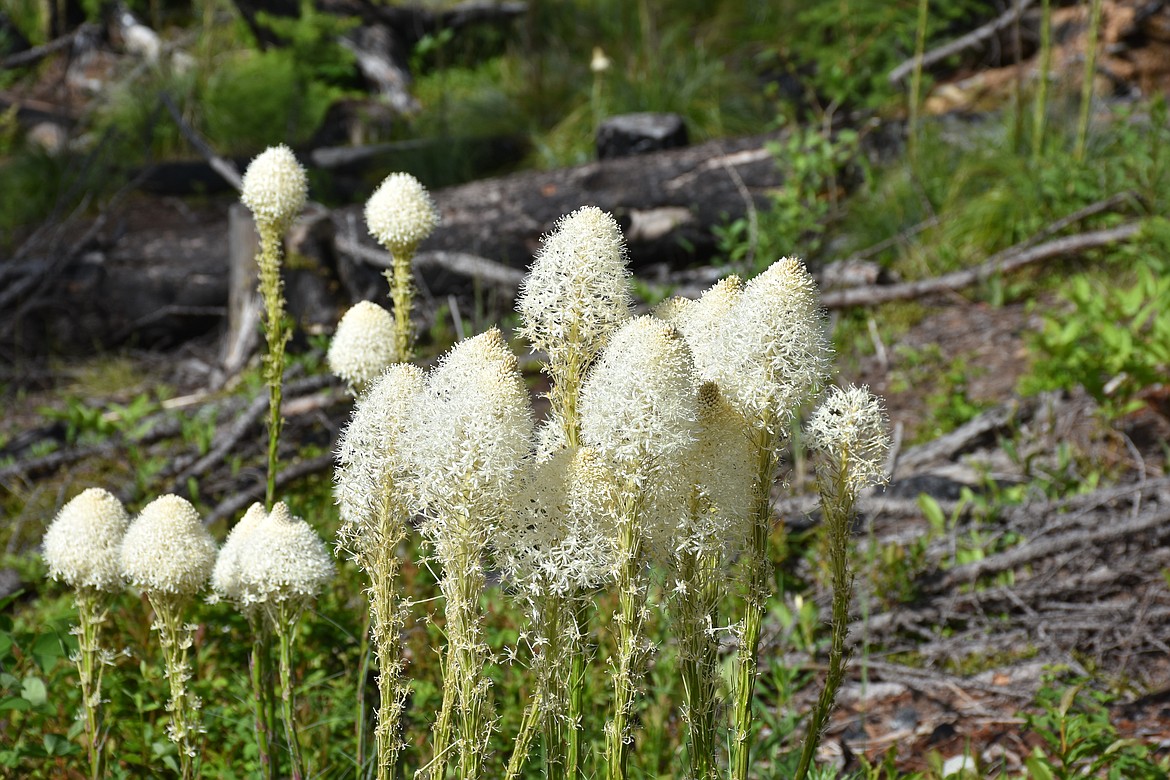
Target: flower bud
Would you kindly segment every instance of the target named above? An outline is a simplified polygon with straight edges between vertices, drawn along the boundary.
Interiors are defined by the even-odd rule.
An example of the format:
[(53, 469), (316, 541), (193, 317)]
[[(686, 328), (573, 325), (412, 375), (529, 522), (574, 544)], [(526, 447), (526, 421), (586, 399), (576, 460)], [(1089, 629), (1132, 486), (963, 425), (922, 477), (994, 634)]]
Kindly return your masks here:
[(175, 495), (164, 495), (147, 505), (130, 525), (123, 540), (121, 552), (122, 574), (130, 585), (150, 595), (165, 595), (189, 598), (199, 592), (208, 581), (216, 561), (217, 549), (215, 542), (204, 527), (197, 511), (187, 500)]
[(116, 593), (122, 586), (120, 563), (120, 546), (130, 520), (120, 501), (105, 489), (89, 488), (78, 495), (62, 508), (47, 530), (44, 539), (44, 556), (52, 578), (66, 583), (76, 589), (90, 589)]
[(397, 361), (394, 321), (392, 315), (379, 305), (368, 301), (361, 301), (348, 310), (339, 323), (328, 350), (327, 359), (331, 371), (345, 382), (357, 396), (391, 364)]
[(886, 416), (880, 399), (869, 392), (868, 386), (840, 388), (833, 386), (809, 421), (806, 432), (811, 447), (826, 453), (844, 474), (846, 489), (854, 496), (867, 487), (885, 481), (885, 460), (890, 447)]
[(405, 253), (410, 255), (421, 241), (431, 234), (439, 222), (438, 212), (426, 188), (412, 175), (405, 173), (393, 173), (386, 178), (370, 197), (365, 208), (365, 217), (370, 234), (393, 254)]
[(242, 606), (242, 594), (240, 590), (239, 571), (248, 541), (265, 518), (266, 513), (262, 504), (254, 502), (238, 523), (232, 528), (219, 552), (211, 577), (211, 586), (217, 598), (227, 600), (238, 606)]
[(309, 524), (300, 518), (293, 517), (284, 502), (277, 502), (269, 513), (259, 520), (243, 546), (238, 563), (239, 592), (244, 606), (289, 601), (301, 604), (316, 597), (334, 575), (334, 565), (325, 544)]
[(257, 223), (268, 223), (284, 229), (305, 206), (308, 186), (306, 172), (287, 146), (279, 145), (270, 148), (256, 157), (249, 165), (243, 177), (241, 200), (252, 212)]

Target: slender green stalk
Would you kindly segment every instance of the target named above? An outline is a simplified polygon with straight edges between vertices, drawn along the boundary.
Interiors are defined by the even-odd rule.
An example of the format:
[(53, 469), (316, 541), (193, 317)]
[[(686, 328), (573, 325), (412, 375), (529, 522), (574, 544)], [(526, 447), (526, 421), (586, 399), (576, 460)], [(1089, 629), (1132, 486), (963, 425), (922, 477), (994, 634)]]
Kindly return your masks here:
[(259, 287), (264, 304), (263, 327), (267, 343), (267, 352), (264, 359), (264, 376), (269, 392), (267, 482), (266, 487), (266, 507), (271, 508), (275, 500), (275, 487), (278, 465), (278, 445), (283, 423), (281, 408), (285, 349), (291, 334), (285, 327), (285, 304), (280, 269), (282, 235), (278, 225), (259, 220), (258, 227), (260, 238), (260, 254), (257, 261), (259, 270)]
[(76, 632), (79, 641), (78, 652), (74, 660), (78, 668), (85, 721), (85, 742), (91, 779), (96, 780), (104, 775), (104, 759), (100, 712), (102, 678), (108, 655), (100, 646), (99, 637), (100, 627), (107, 615), (106, 597), (100, 592), (89, 588), (80, 588), (75, 593), (79, 622)]
[(929, 0), (919, 0), (915, 40), (914, 66), (912, 71), (908, 111), (908, 135), (907, 148), (909, 159), (913, 165), (917, 158), (919, 116), (927, 23), (929, 15)]
[(1043, 151), (1047, 109), (1047, 97), (1049, 76), (1051, 65), (1051, 9), (1050, 0), (1042, 0), (1042, 11), (1040, 33), (1040, 49), (1032, 128), (1032, 159), (1038, 159)]
[(680, 675), (683, 683), (685, 700), (683, 716), (688, 726), (689, 760), (692, 780), (714, 780), (717, 776), (716, 752), (718, 743), (716, 722), (718, 686), (717, 645), (711, 633), (719, 597), (720, 560), (717, 555), (685, 551), (680, 554), (678, 573), (684, 588), (677, 599), (676, 620), (680, 651)]
[(453, 673), (457, 692), (456, 706), (459, 753), (459, 777), (463, 780), (477, 780), (481, 775), (489, 734), (487, 695), (488, 683), (482, 672), (488, 649), (482, 641), (478, 603), (485, 584), (479, 546), (467, 540), (461, 543), (457, 552), (459, 560), (445, 574), (444, 579), (447, 598), (447, 621), (449, 638), (454, 649)]
[(588, 619), (587, 614), (589, 603), (584, 599), (578, 599), (571, 612), (573, 623), (573, 642), (569, 652), (570, 661), (565, 753), (565, 777), (569, 780), (575, 780), (580, 776), (581, 752), (581, 736), (583, 724), (584, 692), (587, 662), (586, 654), (588, 650), (585, 640)]
[(377, 773), (378, 780), (389, 780), (394, 777), (402, 746), (401, 719), (406, 693), (403, 677), (405, 664), (401, 651), (401, 629), (403, 621), (403, 608), (396, 587), (400, 564), (397, 550), (407, 534), (404, 513), (396, 501), (392, 484), (384, 486), (378, 521), (378, 542), (370, 552), (374, 559), (366, 567), (371, 580), (370, 597), (370, 627), (373, 634), (378, 671), (379, 705), (375, 733), (378, 766)]
[(607, 764), (607, 780), (626, 780), (628, 773), (628, 759), (633, 740), (633, 724), (634, 704), (646, 651), (643, 639), (648, 584), (645, 577), (641, 535), (639, 527), (639, 501), (635, 500), (619, 516), (618, 548), (619, 564), (617, 579), (619, 609), (615, 617), (617, 628), (617, 658), (613, 668), (614, 700), (611, 720), (606, 726)]
[(366, 681), (372, 656), (369, 636), (371, 628), (369, 610), (364, 614), (362, 637), (360, 641), (359, 652), (361, 660), (359, 664), (356, 698), (357, 714), (355, 727), (356, 745), (355, 767), (358, 780), (362, 779), (365, 774), (366, 722)]
[(164, 653), (164, 666), (171, 690), (167, 708), (171, 715), (171, 722), (168, 728), (169, 738), (177, 744), (181, 780), (191, 780), (196, 776), (195, 759), (198, 754), (197, 737), (202, 731), (198, 715), (200, 702), (188, 688), (187, 684), (193, 676), (188, 662), (187, 651), (193, 644), (191, 628), (182, 622), (182, 613), (184, 604), (165, 594), (157, 594), (149, 597), (156, 616), (155, 628), (159, 631), (160, 642)]
[(543, 719), (543, 700), (540, 689), (533, 693), (525, 708), (520, 729), (514, 742), (514, 747), (505, 772), (505, 780), (514, 780), (519, 777), (526, 764), (532, 742), (539, 729)]
[(300, 609), (285, 600), (280, 602), (278, 607), (276, 628), (279, 645), (279, 668), (281, 691), (281, 713), (291, 760), (290, 777), (294, 780), (302, 780), (305, 776), (305, 767), (294, 711), (291, 648)]
[[(443, 688), (443, 697), (439, 713), (432, 727), (432, 760), (425, 766), (416, 772), (416, 778), (427, 777), (431, 780), (442, 780), (446, 774), (446, 765), (449, 753), (453, 747), (451, 739), (453, 731), (453, 722), (456, 694), (455, 686), (444, 683)], [(449, 645), (446, 654), (446, 659), (442, 671), (442, 680), (448, 680), (448, 672), (453, 666), (452, 651)]]
[(849, 627), (849, 608), (853, 592), (853, 577), (848, 558), (849, 524), (855, 495), (848, 489), (848, 461), (838, 464), (831, 477), (820, 484), (822, 514), (833, 594), (831, 610), (831, 638), (828, 670), (825, 685), (809, 718), (807, 734), (794, 780), (803, 780), (810, 770), (815, 753), (844, 676), (848, 652), (845, 645)]
[(400, 362), (407, 362), (413, 358), (413, 330), (411, 319), (413, 307), (414, 291), (412, 269), (413, 251), (392, 251), (392, 267), (384, 273), (390, 288), (395, 326), (395, 352)]
[(1102, 0), (1090, 0), (1090, 16), (1085, 49), (1085, 60), (1082, 84), (1081, 101), (1074, 154), (1074, 158), (1078, 163), (1084, 161), (1091, 112), (1097, 53), (1102, 13)]
[(771, 527), (771, 488), (778, 464), (776, 452), (777, 446), (765, 425), (756, 432), (755, 447), (757, 458), (751, 514), (751, 528), (748, 548), (744, 557), (743, 573), (746, 589), (744, 612), (741, 625), (734, 682), (734, 698), (732, 710), (731, 777), (735, 780), (747, 780), (749, 771), (753, 730), (752, 702), (758, 669), (757, 653), (766, 603), (770, 595), (771, 570), (768, 555), (768, 543)]
[(271, 753), (271, 734), (268, 728), (267, 713), (271, 694), (269, 669), (270, 647), (270, 639), (265, 622), (261, 620), (252, 620), (252, 645), (249, 663), (250, 678), (252, 687), (254, 726), (256, 734), (261, 775), (264, 780), (274, 780), (276, 776), (276, 769)]

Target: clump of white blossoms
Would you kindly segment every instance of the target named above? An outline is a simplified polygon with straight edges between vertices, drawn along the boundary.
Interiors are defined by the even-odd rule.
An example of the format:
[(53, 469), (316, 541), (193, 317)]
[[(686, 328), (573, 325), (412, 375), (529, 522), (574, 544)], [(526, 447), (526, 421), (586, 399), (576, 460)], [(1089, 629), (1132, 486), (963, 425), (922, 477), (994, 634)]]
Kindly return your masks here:
[(345, 382), (355, 396), (360, 395), (387, 367), (401, 359), (396, 350), (394, 318), (386, 309), (372, 302), (362, 300), (349, 309), (339, 322), (327, 354), (327, 360), (331, 371)]
[(562, 218), (545, 238), (521, 287), (517, 308), (522, 318), (521, 332), (537, 350), (544, 351), (548, 357), (547, 370), (552, 381), (550, 398), (566, 430), (567, 443), (576, 444), (576, 402), (581, 380), (591, 363), (615, 331), (630, 318), (629, 272), (626, 266), (625, 241), (614, 218), (596, 207), (584, 207)]
[(120, 501), (105, 489), (89, 487), (64, 506), (46, 531), (43, 552), (51, 578), (64, 582), (74, 589), (116, 593), (122, 589), (120, 554), (122, 539), (129, 524), (129, 517)]
[(197, 511), (187, 500), (175, 495), (165, 495), (149, 503), (128, 527), (121, 549), (121, 569), (127, 583), (151, 597), (186, 602), (205, 587), (215, 564), (217, 553), (216, 543), (204, 527)]
[(247, 544), (259, 525), (263, 522), (267, 514), (262, 504), (256, 502), (251, 505), (244, 515), (231, 530), (219, 552), (212, 573), (210, 583), (216, 600), (222, 599), (230, 602), (243, 611), (247, 612), (240, 583), (240, 572), (241, 562), (245, 560)]
[(203, 525), (196, 509), (186, 499), (173, 495), (165, 495), (148, 504), (133, 521), (125, 534), (121, 551), (121, 569), (126, 582), (146, 594), (156, 614), (155, 627), (159, 633), (171, 696), (167, 709), (172, 713), (167, 735), (178, 745), (181, 774), (186, 779), (194, 773), (194, 760), (198, 753), (196, 741), (202, 730), (198, 718), (199, 700), (186, 686), (192, 675), (187, 652), (192, 644), (192, 627), (184, 622), (183, 614), (197, 593), (206, 585), (215, 564), (217, 552), (216, 544)]
[(244, 175), (241, 192), (241, 200), (252, 212), (258, 223), (269, 223), (283, 231), (304, 207), (307, 197), (308, 184), (305, 170), (298, 162), (290, 149), (284, 144), (269, 148), (251, 161)]
[[(424, 519), (419, 527), (442, 568), (440, 586), (445, 599), (448, 644), (446, 668), (455, 691), (456, 728), (461, 778), (479, 778), (487, 752), (492, 721), (488, 692), (490, 683), (482, 671), (491, 651), (485, 643), (478, 600), (486, 582), (482, 558), (502, 514), (509, 510), (532, 435), (529, 398), (515, 357), (496, 328), (457, 344), (427, 376), (403, 439)], [(446, 751), (441, 725), (436, 724), (435, 755)]]
[(285, 502), (278, 502), (255, 526), (243, 545), (237, 567), (240, 598), (243, 606), (260, 606), (275, 619), (282, 610), (292, 617), (317, 596), (334, 575), (334, 565), (327, 547), (315, 531), (305, 520), (292, 516)]
[(428, 192), (418, 179), (410, 174), (398, 172), (387, 176), (366, 202), (365, 217), (370, 234), (392, 253), (412, 254), (417, 245), (431, 234), (439, 222), (439, 214)]
[(78, 669), (85, 720), (85, 743), (92, 777), (102, 776), (104, 759), (100, 713), (102, 677), (105, 666), (113, 664), (113, 653), (102, 647), (99, 640), (101, 624), (105, 621), (112, 596), (122, 590), (123, 582), (120, 558), (121, 544), (129, 523), (129, 516), (118, 499), (103, 488), (88, 488), (63, 507), (48, 528), (43, 541), (43, 552), (51, 578), (64, 582), (73, 589), (80, 622), (74, 632), (78, 638), (78, 649), (73, 659)]
[(391, 778), (402, 745), (400, 722), (408, 688), (403, 678), (405, 665), (400, 638), (405, 619), (405, 603), (396, 589), (400, 566), (399, 547), (406, 538), (411, 511), (408, 487), (408, 469), (402, 442), (415, 401), (423, 386), (423, 372), (415, 366), (399, 363), (388, 368), (357, 401), (351, 422), (343, 431), (336, 450), (335, 492), (341, 519), (337, 542), (338, 548), (347, 552), (369, 579), (370, 627), (378, 669), (379, 703), (375, 732), (379, 780)]

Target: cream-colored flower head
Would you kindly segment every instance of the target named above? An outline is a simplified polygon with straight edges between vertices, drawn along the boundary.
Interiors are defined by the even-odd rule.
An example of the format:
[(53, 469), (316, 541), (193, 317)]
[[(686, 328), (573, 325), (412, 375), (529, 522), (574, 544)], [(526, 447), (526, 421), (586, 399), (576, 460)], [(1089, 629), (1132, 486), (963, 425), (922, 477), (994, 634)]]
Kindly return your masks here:
[(887, 421), (881, 400), (870, 392), (867, 386), (850, 386), (844, 389), (835, 386), (830, 388), (822, 402), (808, 423), (806, 434), (812, 447), (825, 453), (845, 476), (845, 489), (855, 496), (865, 488), (885, 481), (885, 462), (890, 446)]
[(245, 607), (263, 604), (275, 604), (288, 601), (301, 605), (317, 596), (334, 575), (334, 565), (327, 547), (310, 525), (302, 519), (293, 517), (284, 501), (278, 503), (259, 521), (243, 546), (238, 563), (238, 576), (241, 601)]
[(243, 602), (240, 586), (239, 573), (241, 560), (246, 556), (245, 550), (251, 537), (267, 516), (262, 503), (253, 503), (238, 523), (232, 528), (219, 552), (211, 576), (211, 587), (216, 598), (229, 601), (239, 607)]
[(676, 537), (676, 547), (698, 553), (709, 552), (730, 555), (742, 547), (747, 538), (755, 471), (753, 467), (755, 460), (748, 422), (721, 394), (716, 383), (706, 382), (700, 386), (698, 397), (698, 439), (689, 464), (690, 480), (697, 489), (696, 502), (684, 515), (685, 520)]
[(533, 466), (524, 478), (512, 512), (503, 517), (493, 541), (497, 561), (513, 585), (534, 595), (553, 593), (564, 595), (590, 590), (601, 586), (611, 573), (615, 559), (613, 546), (616, 497), (613, 479), (595, 449), (570, 447), (561, 450)]
[(283, 228), (288, 226), (304, 207), (307, 197), (308, 186), (306, 172), (287, 146), (279, 145), (268, 149), (256, 157), (249, 165), (243, 177), (241, 200), (252, 212), (258, 223), (267, 223)]
[(624, 238), (613, 216), (591, 206), (581, 208), (562, 218), (545, 238), (527, 277), (522, 282), (518, 303), (523, 322), (521, 331), (537, 350), (545, 350), (553, 361), (575, 352), (586, 364), (601, 349), (614, 331), (630, 318), (629, 276)]
[(697, 389), (691, 353), (679, 332), (670, 325), (650, 316), (642, 316), (630, 321), (615, 334), (582, 387), (580, 404), (582, 440), (619, 464), (643, 476), (651, 471), (668, 472), (676, 469), (696, 438), (697, 410)]
[(426, 188), (412, 175), (405, 173), (395, 173), (388, 176), (369, 198), (365, 208), (365, 217), (370, 234), (393, 254), (405, 253), (412, 254), (417, 245), (431, 234), (439, 222), (439, 214)]
[(385, 491), (390, 483), (400, 490), (405, 487), (406, 465), (402, 441), (416, 398), (423, 388), (423, 372), (411, 364), (396, 364), (387, 369), (357, 402), (351, 421), (340, 436), (336, 452), (335, 495), (342, 521), (338, 533), (338, 547), (356, 555), (365, 550), (368, 545), (378, 543), (374, 529)]
[(773, 433), (783, 431), (802, 405), (816, 397), (829, 377), (832, 355), (827, 318), (820, 304), (815, 282), (801, 261), (795, 258), (783, 258), (750, 281), (732, 304), (710, 354), (701, 345), (698, 351), (703, 354), (702, 378), (715, 380), (731, 402), (755, 425), (766, 424)]
[(197, 511), (188, 501), (176, 495), (164, 495), (147, 505), (130, 525), (123, 540), (121, 555), (122, 572), (128, 584), (148, 594), (189, 598), (198, 593), (207, 583), (216, 561), (217, 548), (213, 539), (204, 527)]
[(327, 353), (327, 360), (331, 371), (345, 381), (354, 394), (358, 395), (391, 364), (397, 362), (394, 320), (390, 312), (373, 302), (361, 301), (348, 310), (339, 323)]
[(105, 489), (89, 488), (74, 498), (63, 507), (48, 528), (44, 538), (44, 557), (48, 565), (50, 576), (76, 589), (87, 589), (114, 593), (121, 590), (120, 546), (129, 523), (129, 518), (120, 501)]
[(495, 328), (452, 347), (426, 378), (424, 389), (417, 399), (411, 421), (403, 437), (419, 498), (428, 518), (420, 530), (433, 540), (443, 541), (448, 520), (462, 517), (473, 522), (475, 535), (485, 545), (495, 520), (506, 511), (514, 493), (516, 480), (529, 449), (533, 431), (528, 394), (518, 369), (517, 359)]
[(691, 302), (689, 306), (679, 306), (657, 310), (655, 314), (669, 322), (681, 331), (692, 351), (698, 373), (703, 380), (712, 381), (718, 377), (718, 366), (726, 360), (725, 350), (731, 316), (743, 293), (743, 283), (737, 275), (730, 275), (709, 288), (698, 300)]

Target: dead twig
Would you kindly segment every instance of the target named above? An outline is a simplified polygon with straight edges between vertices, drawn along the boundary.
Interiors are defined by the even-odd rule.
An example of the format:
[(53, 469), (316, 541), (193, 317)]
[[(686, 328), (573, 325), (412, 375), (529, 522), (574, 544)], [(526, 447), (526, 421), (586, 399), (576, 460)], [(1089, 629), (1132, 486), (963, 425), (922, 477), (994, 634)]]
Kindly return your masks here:
[[(924, 53), (921, 57), (921, 67), (926, 68), (964, 51), (982, 44), (1015, 22), (1024, 11), (1032, 4), (1035, 0), (1017, 0), (1009, 8), (996, 18), (965, 35)], [(918, 61), (918, 57), (911, 57), (891, 70), (888, 76), (889, 83), (897, 85), (913, 72)]]

